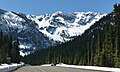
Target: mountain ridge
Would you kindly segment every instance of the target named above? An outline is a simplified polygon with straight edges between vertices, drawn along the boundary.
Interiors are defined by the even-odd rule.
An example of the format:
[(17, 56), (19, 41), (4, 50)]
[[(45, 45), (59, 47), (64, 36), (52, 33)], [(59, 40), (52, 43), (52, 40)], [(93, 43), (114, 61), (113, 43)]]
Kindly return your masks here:
[(71, 40), (80, 35), (87, 29), (97, 21), (104, 16), (106, 16), (106, 14), (97, 13), (89, 12), (80, 12), (68, 13), (60, 11), (58, 11), (52, 14), (46, 14), (38, 16), (32, 15), (27, 15), (22, 13), (18, 13), (11, 11), (7, 11), (0, 9), (0, 30), (4, 31), (3, 32), (14, 36), (14, 37), (19, 39), (21, 51), (21, 54), (29, 54), (30, 52), (35, 50), (39, 48), (46, 48), (50, 46), (54, 46), (61, 43)]

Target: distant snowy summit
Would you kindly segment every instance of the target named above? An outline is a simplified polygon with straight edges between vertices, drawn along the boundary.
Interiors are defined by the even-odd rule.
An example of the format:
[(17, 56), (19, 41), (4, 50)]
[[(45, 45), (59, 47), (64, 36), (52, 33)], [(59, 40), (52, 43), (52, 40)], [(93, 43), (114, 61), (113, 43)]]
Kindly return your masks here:
[(21, 54), (31, 53), (30, 52), (40, 48), (46, 48), (50, 46), (54, 46), (61, 43), (71, 40), (80, 35), (87, 29), (97, 21), (103, 17), (104, 16), (106, 16), (107, 15), (102, 13), (86, 12), (80, 12), (68, 13), (60, 11), (58, 11), (52, 14), (46, 14), (38, 16), (32, 15), (27, 15), (22, 13), (18, 13), (11, 11), (7, 11), (0, 9), (0, 30), (4, 31), (3, 32), (13, 36), (19, 39), (20, 42)]
[(51, 14), (47, 14), (39, 16), (35, 16), (27, 15), (27, 18), (33, 21), (38, 24), (38, 30), (44, 34), (51, 39), (53, 39), (55, 41), (63, 42), (68, 41), (75, 37), (76, 36), (80, 35), (87, 29), (102, 17), (106, 15), (106, 14), (97, 13), (89, 12), (82, 12), (66, 13), (61, 11), (57, 11), (59, 12), (56, 12), (50, 15)]

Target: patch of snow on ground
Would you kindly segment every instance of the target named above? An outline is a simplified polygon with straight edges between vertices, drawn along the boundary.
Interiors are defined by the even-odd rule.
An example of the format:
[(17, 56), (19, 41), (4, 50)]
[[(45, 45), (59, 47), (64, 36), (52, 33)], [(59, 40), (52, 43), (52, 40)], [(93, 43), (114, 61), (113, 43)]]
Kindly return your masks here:
[(109, 71), (116, 72), (120, 72), (120, 68), (116, 68), (104, 67), (92, 66), (84, 66), (72, 65), (62, 64), (58, 64), (55, 66), (66, 67), (76, 68), (87, 69), (92, 70), (105, 71)]
[(51, 66), (51, 64), (43, 64), (45, 65), (40, 65), (43, 66)]
[(32, 44), (20, 44), (19, 47), (22, 48), (28, 48), (32, 47)]
[(15, 63), (11, 63), (13, 64), (1, 64), (0, 67), (0, 72), (9, 72), (15, 69), (24, 65), (24, 63), (19, 64)]
[[(92, 70), (105, 71), (116, 72), (120, 72), (120, 68), (115, 68), (105, 67), (93, 66), (83, 66), (73, 65), (69, 65), (61, 63), (62, 64), (58, 64), (55, 66), (62, 67), (75, 68), (85, 69)], [(43, 64), (45, 65), (40, 65), (43, 66), (51, 66), (51, 64)]]

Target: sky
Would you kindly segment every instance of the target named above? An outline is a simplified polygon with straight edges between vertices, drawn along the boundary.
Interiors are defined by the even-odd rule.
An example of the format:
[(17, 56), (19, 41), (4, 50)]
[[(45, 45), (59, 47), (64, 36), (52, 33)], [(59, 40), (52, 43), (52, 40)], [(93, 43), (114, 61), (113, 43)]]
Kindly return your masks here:
[(57, 11), (70, 12), (85, 12), (89, 11), (103, 13), (110, 13), (113, 9), (113, 5), (116, 3), (120, 3), (120, 1), (118, 0), (0, 0), (0, 9), (2, 9), (10, 11), (21, 12), (27, 14), (35, 15), (39, 15), (49, 13), (49, 14), (53, 13)]

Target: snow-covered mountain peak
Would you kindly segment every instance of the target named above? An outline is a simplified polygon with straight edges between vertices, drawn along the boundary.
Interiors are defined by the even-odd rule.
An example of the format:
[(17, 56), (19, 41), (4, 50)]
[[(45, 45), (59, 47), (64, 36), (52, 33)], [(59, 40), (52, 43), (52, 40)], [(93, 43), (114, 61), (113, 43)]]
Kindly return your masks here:
[(64, 12), (60, 11), (57, 11), (53, 13), (52, 16), (59, 15), (57, 14), (62, 14)]
[(40, 16), (36, 16), (36, 18), (32, 18), (32, 20), (34, 20), (38, 25), (39, 31), (46, 35), (51, 39), (53, 39), (53, 40), (62, 42), (71, 40), (75, 36), (81, 35), (82, 33), (92, 25), (101, 18), (107, 14), (96, 13), (92, 12), (80, 12), (70, 13), (66, 13), (61, 11), (57, 11), (59, 12), (56, 12), (50, 15)]
[(2, 17), (8, 20), (21, 21), (26, 21), (20, 17), (12, 12), (10, 11), (6, 12), (6, 13), (2, 15)]
[(29, 49), (29, 51), (34, 50), (38, 48), (46, 48), (50, 46), (55, 46), (56, 44), (60, 44), (60, 43), (68, 41), (73, 39), (77, 36), (81, 35), (87, 29), (97, 21), (101, 18), (107, 14), (96, 13), (92, 12), (74, 12), (70, 13), (59, 11), (56, 12), (52, 14), (46, 14), (38, 16), (32, 15), (27, 15), (22, 13), (18, 13), (11, 11), (7, 11), (0, 9), (0, 30), (1, 30), (6, 33), (12, 35), (17, 38), (19, 39), (21, 45), (20, 46), (24, 52)]

